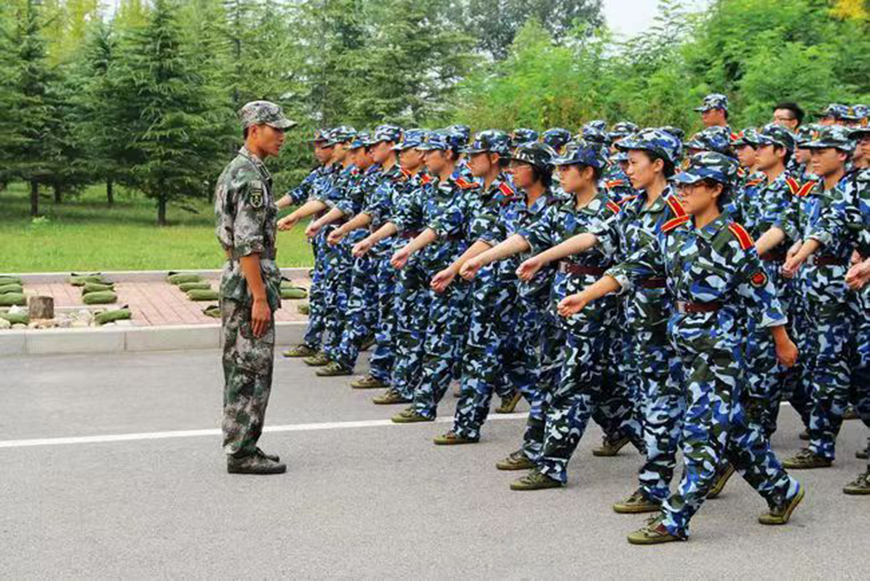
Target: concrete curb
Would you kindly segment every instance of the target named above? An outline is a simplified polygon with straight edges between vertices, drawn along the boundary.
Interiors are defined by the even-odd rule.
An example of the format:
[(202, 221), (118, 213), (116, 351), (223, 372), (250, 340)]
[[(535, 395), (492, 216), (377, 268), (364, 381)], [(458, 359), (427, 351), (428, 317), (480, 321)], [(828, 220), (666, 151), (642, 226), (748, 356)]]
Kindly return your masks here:
[[(0, 356), (64, 354), (87, 354), (176, 350), (209, 349), (219, 348), (221, 343), (220, 324), (151, 327), (111, 327), (80, 329), (60, 329), (0, 331)], [(307, 323), (300, 321), (276, 323), (276, 344), (282, 346), (301, 342)]]
[[(101, 272), (107, 279), (116, 282), (156, 282), (165, 281), (169, 270), (161, 270), (157, 271), (109, 271)], [(70, 276), (71, 272), (57, 272), (53, 273), (6, 273), (21, 277), (23, 284), (48, 284), (65, 283)], [(310, 267), (281, 268), (283, 275), (289, 278), (298, 278), (307, 277)], [(191, 269), (176, 271), (186, 273), (197, 274), (207, 279), (220, 279), (222, 270), (199, 270)]]

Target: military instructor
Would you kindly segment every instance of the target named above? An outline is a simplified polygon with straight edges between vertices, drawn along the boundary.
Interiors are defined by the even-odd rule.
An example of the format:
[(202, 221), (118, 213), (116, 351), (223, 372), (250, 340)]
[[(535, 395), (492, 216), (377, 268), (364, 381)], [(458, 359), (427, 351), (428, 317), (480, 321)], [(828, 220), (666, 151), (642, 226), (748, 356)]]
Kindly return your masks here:
[(215, 196), (216, 235), (227, 257), (220, 286), (222, 322), (224, 386), (222, 432), (228, 472), (239, 474), (278, 474), (286, 472), (286, 467), (277, 456), (266, 454), (257, 445), (262, 432), (272, 381), (275, 337), (274, 313), (281, 305), (280, 294), (281, 274), (276, 262), (276, 223), (277, 209), (272, 191), (272, 179), (264, 163), (266, 156), (277, 156), (285, 140), (284, 131), (296, 124), (286, 118), (278, 105), (267, 101), (253, 101), (243, 106), (239, 113), (243, 124), (244, 146), (222, 172), (217, 182)]

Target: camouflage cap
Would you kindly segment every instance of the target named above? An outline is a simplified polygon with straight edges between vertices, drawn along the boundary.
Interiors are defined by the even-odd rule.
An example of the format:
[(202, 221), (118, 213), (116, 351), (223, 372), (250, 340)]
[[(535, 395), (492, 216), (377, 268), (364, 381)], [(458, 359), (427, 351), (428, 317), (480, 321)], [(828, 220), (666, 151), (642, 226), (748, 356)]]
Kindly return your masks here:
[(796, 148), (804, 148), (806, 144), (812, 141), (814, 132), (819, 130), (820, 126), (813, 124), (803, 125), (798, 128), (795, 135), (795, 144)]
[(316, 129), (312, 139), (308, 140), (308, 142), (313, 143), (324, 143), (328, 141), (328, 135), (329, 131), (324, 129)]
[(718, 126), (710, 126), (692, 136), (692, 139), (685, 144), (685, 148), (701, 151), (711, 151), (720, 153), (731, 156), (733, 155), (731, 144), (731, 133), (726, 127)]
[(568, 143), (564, 154), (553, 158), (550, 163), (555, 166), (574, 165), (581, 165), (591, 167), (597, 169), (603, 169), (607, 164), (607, 158), (606, 153), (599, 143), (580, 140)]
[(659, 128), (659, 129), (668, 133), (672, 135), (681, 142), (685, 139), (685, 133), (683, 129), (679, 127), (673, 126), (664, 126)]
[(448, 130), (458, 134), (462, 137), (463, 146), (468, 142), (471, 136), (471, 130), (468, 125), (460, 124), (455, 124), (447, 127)]
[(510, 155), (510, 138), (504, 131), (493, 129), (482, 131), (477, 133), (472, 143), (462, 149), (462, 153), (471, 154), (487, 152), (494, 153), (504, 156)]
[(589, 124), (584, 125), (578, 138), (588, 142), (594, 142), (600, 144), (607, 144), (610, 142), (607, 131), (601, 128), (601, 126), (593, 122)]
[(758, 147), (759, 143), (757, 130), (754, 128), (746, 128), (738, 133), (730, 136), (732, 139), (732, 145), (735, 147), (749, 146), (754, 148)]
[(856, 141), (870, 136), (870, 126), (866, 125), (862, 125), (862, 126), (851, 128), (849, 132), (849, 136), (851, 139)]
[(612, 141), (631, 135), (637, 132), (639, 128), (636, 124), (626, 121), (620, 121), (613, 125), (608, 134), (609, 139)]
[(541, 137), (541, 141), (555, 149), (560, 148), (571, 141), (572, 137), (570, 132), (566, 129), (562, 128), (551, 128), (544, 132)]
[(549, 145), (538, 142), (527, 142), (518, 146), (510, 157), (511, 161), (523, 162), (545, 171), (550, 171), (552, 168), (552, 161), (556, 156), (554, 151)]
[(776, 124), (771, 123), (763, 127), (757, 134), (758, 145), (772, 145), (782, 147), (791, 152), (795, 149), (796, 140), (794, 134), (784, 127)]
[(618, 151), (610, 156), (610, 162), (617, 163), (626, 162), (629, 160), (627, 152), (623, 151)]
[(822, 118), (830, 118), (838, 120), (843, 120), (848, 119), (849, 113), (849, 107), (843, 104), (835, 103), (831, 103), (818, 115)]
[(334, 145), (339, 143), (343, 143), (351, 141), (355, 138), (357, 132), (353, 127), (341, 125), (334, 128), (329, 131), (329, 138), (327, 142), (328, 145)]
[(593, 120), (588, 122), (584, 124), (583, 128), (590, 128), (596, 131), (599, 131), (606, 134), (607, 130), (607, 125), (606, 121), (598, 119), (599, 120)]
[(539, 133), (534, 130), (526, 128), (518, 128), (513, 130), (510, 135), (511, 141), (511, 147), (514, 148), (523, 143), (537, 141), (539, 137)]
[(868, 112), (870, 112), (870, 108), (868, 106), (861, 104), (857, 104), (849, 107), (847, 115), (844, 119), (855, 122), (862, 122), (866, 123), (868, 118)]
[(725, 155), (715, 152), (706, 151), (693, 155), (688, 161), (687, 167), (682, 171), (672, 176), (670, 180), (678, 185), (690, 185), (706, 179), (713, 180), (726, 185), (733, 183), (738, 173), (738, 163), (733, 159)]
[(821, 149), (834, 148), (846, 152), (852, 152), (855, 148), (855, 143), (850, 135), (850, 129), (842, 126), (834, 125), (822, 127), (813, 134), (812, 141), (804, 144), (803, 147), (809, 149)]
[(370, 133), (366, 131), (359, 131), (355, 136), (349, 147), (350, 150), (366, 147), (373, 144)]
[(695, 108), (694, 110), (700, 112), (704, 112), (715, 109), (720, 109), (728, 112), (729, 105), (727, 95), (716, 93), (713, 94), (710, 94), (705, 97), (701, 106)]
[(676, 165), (683, 145), (671, 134), (660, 129), (651, 128), (647, 128), (632, 136), (627, 137), (616, 144), (617, 148), (622, 151), (641, 150), (651, 152), (661, 157), (672, 164)]
[(286, 118), (281, 107), (274, 103), (267, 101), (260, 100), (246, 103), (239, 111), (239, 116), (245, 129), (253, 125), (260, 125), (264, 124), (277, 129), (285, 130), (294, 127), (297, 123)]
[(414, 148), (419, 148), (425, 141), (427, 134), (426, 130), (418, 128), (415, 128), (404, 131), (401, 142), (397, 143), (393, 148), (394, 150), (401, 151)]
[(371, 140), (371, 144), (374, 144), (382, 142), (399, 142), (402, 138), (402, 129), (396, 125), (384, 124), (377, 127)]
[(424, 143), (417, 147), (418, 149), (430, 151), (433, 150), (443, 150), (441, 151), (452, 150), (459, 151), (463, 146), (463, 139), (461, 134), (447, 128), (433, 131), (428, 134)]

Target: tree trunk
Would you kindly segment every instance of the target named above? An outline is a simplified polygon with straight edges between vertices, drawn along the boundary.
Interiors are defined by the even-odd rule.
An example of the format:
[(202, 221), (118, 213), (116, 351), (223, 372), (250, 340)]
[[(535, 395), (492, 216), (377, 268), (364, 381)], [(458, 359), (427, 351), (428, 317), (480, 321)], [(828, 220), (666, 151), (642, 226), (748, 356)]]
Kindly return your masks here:
[(106, 189), (107, 201), (109, 207), (113, 206), (114, 202), (113, 180), (110, 177), (106, 182)]
[(157, 220), (158, 226), (164, 226), (167, 224), (166, 217), (166, 210), (167, 202), (165, 196), (161, 194), (158, 198), (158, 218)]
[(53, 184), (54, 198), (54, 204), (62, 204), (62, 187), (58, 181)]
[(33, 217), (39, 216), (39, 187), (38, 183), (35, 179), (30, 181), (31, 190), (30, 193), (31, 215)]
[(30, 319), (54, 319), (54, 298), (47, 296), (34, 296), (29, 299), (29, 315)]

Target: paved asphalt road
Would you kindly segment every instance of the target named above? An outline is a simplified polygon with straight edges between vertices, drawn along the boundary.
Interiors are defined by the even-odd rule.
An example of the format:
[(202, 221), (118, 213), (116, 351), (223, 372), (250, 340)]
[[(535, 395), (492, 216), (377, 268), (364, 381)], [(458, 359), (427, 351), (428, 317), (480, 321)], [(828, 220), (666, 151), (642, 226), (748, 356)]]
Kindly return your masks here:
[[(518, 445), (523, 425), (521, 416), (490, 422), (479, 445), (450, 448), (433, 447), (431, 438), (449, 427), (446, 423), (399, 426), (378, 423), (400, 408), (375, 407), (368, 402), (373, 393), (350, 390), (345, 379), (321, 380), (298, 361), (279, 360), (267, 424), (281, 428), (263, 436), (262, 446), (289, 461), (288, 474), (269, 478), (226, 475), (217, 434), (221, 398), (219, 356), (215, 351), (0, 359), (0, 579), (184, 578), (189, 579), (282, 578), (488, 578), (694, 579), (764, 577), (779, 579), (866, 579), (870, 566), (870, 497), (846, 497), (839, 489), (860, 470), (854, 453), (867, 434), (861, 422), (847, 422), (839, 441), (839, 459), (832, 469), (799, 473), (808, 495), (787, 527), (769, 528), (755, 523), (765, 504), (736, 476), (720, 499), (706, 503), (694, 521), (692, 541), (659, 547), (631, 547), (624, 539), (645, 518), (613, 514), (609, 504), (632, 491), (639, 457), (633, 450), (611, 459), (593, 458), (589, 450), (601, 439), (597, 427), (590, 430), (571, 463), (568, 488), (519, 494), (507, 488), (514, 475), (495, 471), (493, 463)], [(798, 450), (796, 415), (786, 407), (775, 443), (781, 456)], [(442, 405), (442, 418), (450, 418), (455, 399), (449, 394)], [(122, 442), (108, 436), (145, 433)], [(93, 441), (75, 439), (84, 436), (107, 436)]]

